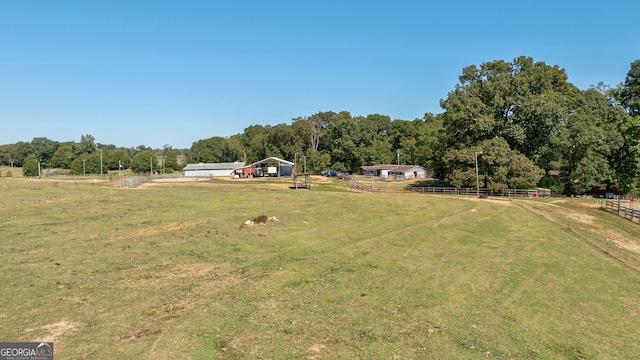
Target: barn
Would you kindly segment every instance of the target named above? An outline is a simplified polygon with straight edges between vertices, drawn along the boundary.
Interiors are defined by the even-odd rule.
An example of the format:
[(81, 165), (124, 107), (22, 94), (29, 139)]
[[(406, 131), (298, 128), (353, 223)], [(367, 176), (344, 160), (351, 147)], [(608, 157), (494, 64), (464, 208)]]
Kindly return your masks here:
[(200, 177), (223, 176), (233, 176), (236, 169), (241, 169), (245, 167), (245, 162), (231, 162), (229, 163), (209, 163), (187, 164), (183, 170), (183, 175), (190, 177)]
[(431, 177), (430, 172), (423, 167), (418, 165), (404, 165), (382, 164), (370, 166), (364, 166), (360, 167), (365, 171), (365, 176), (370, 176), (384, 178), (392, 178), (398, 180), (404, 180), (416, 178), (426, 178)]

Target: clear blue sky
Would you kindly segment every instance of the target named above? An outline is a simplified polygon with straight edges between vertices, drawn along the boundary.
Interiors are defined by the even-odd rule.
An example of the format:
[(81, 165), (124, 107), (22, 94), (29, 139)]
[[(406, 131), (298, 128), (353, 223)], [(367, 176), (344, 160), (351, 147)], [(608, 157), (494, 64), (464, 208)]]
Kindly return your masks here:
[(212, 1), (76, 1), (0, 0), (0, 144), (28, 141), (37, 136), (59, 141), (79, 140), (82, 134), (92, 134), (99, 143), (128, 147), (142, 144), (156, 148), (168, 144), (176, 148), (187, 148), (197, 140), (240, 133), (249, 125), (291, 123), (292, 118), (311, 115), (319, 111), (350, 111), (352, 115), (383, 114), (395, 119), (411, 120), (422, 117), (425, 112), (440, 113), (439, 100), (454, 88), (463, 67), (497, 59), (510, 60), (522, 54), (566, 70), (570, 81), (583, 90), (601, 81), (612, 86), (623, 82), (632, 62), (640, 57), (639, 23), (640, 1), (374, 1), (302, 1)]

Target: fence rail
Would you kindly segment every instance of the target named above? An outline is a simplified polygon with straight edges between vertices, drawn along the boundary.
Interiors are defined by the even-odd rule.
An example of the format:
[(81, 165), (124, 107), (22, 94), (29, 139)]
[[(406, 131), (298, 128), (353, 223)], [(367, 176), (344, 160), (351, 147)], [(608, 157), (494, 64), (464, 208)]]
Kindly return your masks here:
[(615, 200), (606, 200), (605, 207), (607, 211), (618, 214), (618, 215), (626, 218), (636, 222), (640, 222), (640, 208), (634, 208), (629, 201)]

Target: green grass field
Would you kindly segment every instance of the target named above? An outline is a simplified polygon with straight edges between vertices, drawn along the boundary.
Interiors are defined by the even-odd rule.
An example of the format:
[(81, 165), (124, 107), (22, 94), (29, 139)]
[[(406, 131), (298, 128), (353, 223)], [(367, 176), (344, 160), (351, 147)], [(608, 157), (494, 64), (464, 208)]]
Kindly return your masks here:
[[(640, 226), (577, 201), (479, 200), (469, 197), (448, 197), (421, 195), (349, 193), (343, 184), (327, 180), (315, 188), (324, 191), (289, 190), (283, 184), (245, 181), (147, 184), (135, 189), (118, 189), (105, 182), (1, 178), (0, 192), (0, 279), (0, 341), (54, 341), (57, 359), (630, 359), (640, 358), (640, 243)], [(278, 221), (247, 226), (244, 222), (262, 215), (275, 216)]]

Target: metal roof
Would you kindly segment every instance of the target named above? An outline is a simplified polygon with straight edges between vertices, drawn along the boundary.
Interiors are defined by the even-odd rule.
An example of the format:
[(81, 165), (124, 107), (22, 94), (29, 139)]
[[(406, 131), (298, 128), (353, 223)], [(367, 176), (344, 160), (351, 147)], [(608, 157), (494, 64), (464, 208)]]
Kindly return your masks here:
[(253, 166), (268, 162), (269, 161), (275, 161), (281, 164), (283, 163), (289, 165), (293, 166), (294, 164), (295, 163), (285, 160), (275, 157), (268, 157), (268, 158), (261, 160), (251, 164), (247, 165), (247, 167), (253, 167)]
[(186, 171), (194, 171), (217, 170), (231, 170), (245, 167), (245, 162), (232, 162), (230, 163), (207, 163), (191, 164), (187, 164), (183, 170)]
[(377, 164), (379, 165), (367, 166), (361, 166), (362, 169), (366, 171), (387, 170), (394, 172), (400, 172), (404, 173), (409, 171), (415, 168), (419, 168), (425, 170), (422, 166), (416, 165), (405, 165), (383, 164)]

